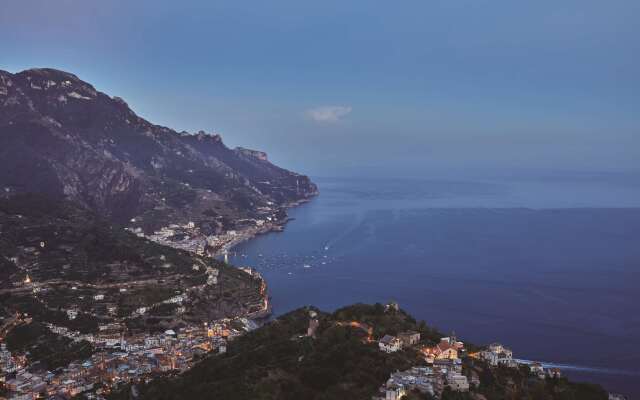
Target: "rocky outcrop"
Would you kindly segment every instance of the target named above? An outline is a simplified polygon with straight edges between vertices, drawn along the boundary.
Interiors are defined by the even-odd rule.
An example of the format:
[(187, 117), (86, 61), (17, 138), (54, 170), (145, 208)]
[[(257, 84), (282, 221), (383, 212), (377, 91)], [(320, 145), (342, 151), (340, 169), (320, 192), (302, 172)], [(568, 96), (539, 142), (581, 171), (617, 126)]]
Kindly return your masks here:
[(251, 157), (256, 159), (260, 161), (268, 162), (268, 158), (266, 153), (261, 151), (254, 150), (248, 149), (241, 147), (236, 147), (235, 150), (239, 155), (247, 157)]

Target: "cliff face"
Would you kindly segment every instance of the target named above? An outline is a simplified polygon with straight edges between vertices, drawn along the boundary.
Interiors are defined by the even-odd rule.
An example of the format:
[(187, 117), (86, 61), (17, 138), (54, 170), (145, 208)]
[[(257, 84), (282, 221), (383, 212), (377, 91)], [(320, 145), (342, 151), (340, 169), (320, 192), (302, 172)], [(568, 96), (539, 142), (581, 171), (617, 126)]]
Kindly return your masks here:
[(191, 219), (193, 213), (212, 208), (217, 214), (238, 218), (249, 217), (262, 207), (278, 207), (308, 198), (317, 192), (316, 186), (305, 176), (288, 171), (271, 164), (264, 153), (245, 149), (229, 149), (223, 143), (219, 135), (178, 133), (168, 128), (152, 124), (136, 115), (122, 99), (106, 95), (72, 74), (52, 69), (33, 69), (14, 74), (0, 70), (0, 187), (5, 197), (18, 193), (33, 192), (70, 200), (115, 221), (123, 222), (154, 209), (154, 218), (166, 224), (176, 218)]

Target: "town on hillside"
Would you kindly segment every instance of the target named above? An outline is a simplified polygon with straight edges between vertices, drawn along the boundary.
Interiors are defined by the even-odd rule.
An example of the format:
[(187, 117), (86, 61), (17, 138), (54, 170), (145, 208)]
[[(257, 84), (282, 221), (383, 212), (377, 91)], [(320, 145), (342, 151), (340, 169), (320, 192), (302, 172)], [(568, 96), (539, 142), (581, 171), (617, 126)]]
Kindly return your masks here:
[[(53, 323), (23, 312), (15, 312), (0, 319), (0, 400), (4, 393), (9, 399), (28, 400), (47, 398), (68, 399), (81, 394), (86, 398), (101, 399), (122, 384), (146, 381), (158, 375), (174, 374), (189, 370), (196, 361), (208, 354), (225, 352), (229, 341), (258, 327), (257, 321), (270, 314), (270, 305), (265, 281), (258, 272), (250, 268), (237, 268), (259, 285), (257, 303), (247, 307), (245, 312), (235, 317), (215, 319), (196, 324), (183, 321), (178, 328), (159, 331), (146, 329), (130, 330), (131, 321), (155, 318), (154, 314), (166, 309), (170, 318), (183, 314), (198, 293), (216, 288), (219, 284), (219, 268), (194, 264), (193, 269), (201, 269), (206, 278), (202, 283), (182, 290), (168, 292), (155, 303), (133, 306), (125, 313), (116, 297), (126, 295), (135, 290), (134, 283), (113, 284), (108, 289), (87, 291), (80, 283), (68, 288), (77, 298), (87, 303), (88, 307), (81, 307), (74, 302), (58, 305), (51, 304), (52, 297), (44, 295), (51, 290), (48, 284), (34, 281), (29, 275), (14, 289), (35, 305), (54, 314), (60, 322)], [(88, 329), (88, 321), (100, 321), (94, 329)], [(95, 319), (105, 311), (110, 318)]]
[[(472, 352), (467, 351), (463, 342), (457, 339), (455, 333), (446, 337), (442, 337), (434, 344), (422, 337), (419, 331), (412, 330), (399, 332), (395, 335), (385, 334), (377, 339), (373, 337), (374, 326), (358, 321), (337, 322), (340, 325), (349, 326), (362, 332), (363, 341), (369, 343), (377, 343), (379, 350), (386, 353), (393, 353), (409, 349), (417, 350), (422, 357), (423, 363), (414, 366), (407, 370), (393, 372), (380, 387), (377, 394), (371, 400), (401, 400), (412, 392), (418, 392), (431, 398), (440, 399), (445, 392), (469, 392), (471, 388), (480, 386), (481, 382), (478, 372), (471, 368), (475, 359), (492, 368), (504, 368), (517, 369), (523, 366), (528, 367), (531, 378), (543, 380), (560, 378), (562, 374), (559, 368), (544, 368), (541, 362), (531, 362), (514, 359), (512, 350), (499, 343), (493, 343), (480, 350)], [(307, 336), (312, 336), (319, 325), (315, 312), (311, 311)], [(385, 312), (398, 312), (400, 308), (396, 301), (385, 305)], [(608, 395), (610, 400), (626, 400), (625, 396), (613, 393)]]
[[(160, 333), (125, 336), (113, 330), (114, 327), (106, 327), (96, 334), (84, 334), (51, 324), (45, 324), (51, 332), (69, 339), (74, 342), (90, 342), (96, 351), (89, 357), (82, 360), (77, 360), (51, 371), (39, 368), (30, 361), (29, 354), (14, 354), (7, 349), (6, 343), (0, 343), (0, 381), (8, 392), (8, 398), (14, 400), (30, 400), (46, 398), (55, 399), (69, 399), (81, 394), (87, 399), (102, 399), (122, 384), (147, 381), (164, 374), (176, 374), (190, 369), (196, 361), (208, 354), (226, 352), (228, 342), (248, 331), (256, 329), (258, 325), (252, 320), (245, 318), (214, 320), (199, 326), (187, 326), (176, 331), (170, 330)], [(20, 322), (31, 323), (27, 318)]]
[[(80, 396), (85, 399), (106, 400), (110, 394), (117, 394), (125, 390), (137, 391), (136, 386), (152, 384), (154, 379), (163, 376), (180, 376), (197, 365), (202, 360), (225, 356), (228, 348), (240, 337), (259, 328), (259, 324), (247, 317), (222, 319), (154, 333), (143, 333), (125, 336), (114, 326), (102, 326), (97, 334), (85, 334), (47, 322), (43, 329), (78, 346), (87, 342), (94, 350), (87, 357), (72, 360), (65, 365), (50, 370), (33, 363), (30, 352), (14, 353), (7, 348), (6, 328), (0, 332), (0, 379), (8, 399), (25, 400), (46, 399), (65, 400)], [(307, 308), (302, 313), (301, 325), (306, 330), (289, 339), (296, 341), (315, 340), (326, 333), (329, 327), (345, 328), (371, 352), (383, 356), (379, 360), (400, 357), (407, 368), (392, 371), (370, 400), (431, 399), (451, 399), (452, 394), (473, 394), (473, 399), (486, 400), (477, 390), (488, 385), (482, 375), (488, 371), (501, 372), (512, 370), (519, 373), (525, 370), (529, 380), (545, 382), (562, 381), (561, 372), (558, 368), (544, 368), (541, 363), (520, 361), (514, 358), (512, 350), (498, 343), (477, 347), (460, 341), (454, 333), (448, 336), (441, 336), (434, 330), (409, 321), (408, 315), (402, 311), (396, 302), (374, 306), (358, 305), (339, 310), (330, 318), (315, 309)], [(27, 315), (15, 315), (11, 322), (13, 329), (36, 325)], [(609, 400), (625, 400), (624, 396), (609, 394)], [(366, 310), (376, 309), (373, 318)]]

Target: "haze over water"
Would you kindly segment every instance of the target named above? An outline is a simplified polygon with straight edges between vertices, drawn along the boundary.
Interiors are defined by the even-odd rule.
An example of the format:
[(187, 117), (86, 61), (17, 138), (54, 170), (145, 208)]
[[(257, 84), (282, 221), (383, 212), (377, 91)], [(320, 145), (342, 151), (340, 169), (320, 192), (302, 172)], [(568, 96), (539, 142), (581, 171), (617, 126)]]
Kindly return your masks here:
[(633, 395), (640, 394), (636, 381), (640, 375), (640, 297), (638, 289), (640, 278), (640, 180), (633, 176), (583, 176), (578, 178), (483, 181), (316, 179), (322, 194), (311, 202), (289, 212), (293, 219), (282, 233), (267, 234), (237, 246), (229, 262), (256, 267), (267, 279), (276, 315), (310, 303), (327, 311), (356, 302), (385, 302), (394, 299), (408, 312), (447, 333), (453, 330), (463, 339), (481, 344), (498, 341), (512, 348), (516, 357), (598, 369), (594, 371), (566, 368), (565, 373), (575, 379), (602, 383), (607, 389)]

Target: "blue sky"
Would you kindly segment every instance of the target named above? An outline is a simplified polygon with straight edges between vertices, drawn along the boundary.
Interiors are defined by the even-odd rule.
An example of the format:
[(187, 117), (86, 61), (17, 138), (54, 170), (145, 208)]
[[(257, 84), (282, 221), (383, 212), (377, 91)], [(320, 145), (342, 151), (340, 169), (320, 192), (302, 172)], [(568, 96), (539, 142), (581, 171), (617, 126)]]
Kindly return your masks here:
[(470, 0), (381, 2), (371, 1), (180, 1), (4, 0), (0, 12), (0, 68), (14, 72), (31, 67), (55, 67), (73, 72), (106, 93), (123, 97), (137, 113), (155, 122), (178, 130), (220, 132), (226, 143), (267, 150), (273, 160), (286, 167), (314, 175), (383, 173), (389, 175), (430, 176), (448, 172), (532, 170), (563, 171), (603, 171), (638, 170), (640, 147), (640, 1), (499, 1)]

